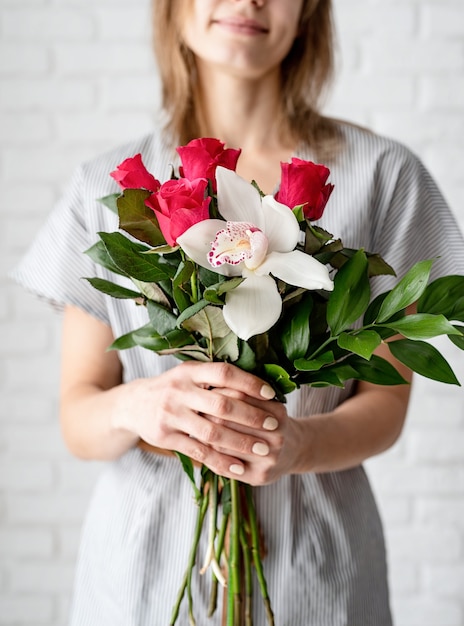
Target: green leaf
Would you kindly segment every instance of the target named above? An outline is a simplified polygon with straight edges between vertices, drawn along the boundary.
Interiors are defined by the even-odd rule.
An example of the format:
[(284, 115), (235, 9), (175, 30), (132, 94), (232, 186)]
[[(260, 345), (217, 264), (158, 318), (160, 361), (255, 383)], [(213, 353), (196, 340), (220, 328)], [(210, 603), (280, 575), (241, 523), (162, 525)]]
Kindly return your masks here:
[(297, 389), (297, 384), (290, 379), (290, 375), (285, 369), (278, 365), (274, 364), (264, 364), (264, 370), (269, 378), (273, 381), (275, 386), (279, 391), (285, 395)]
[(142, 294), (126, 288), (104, 279), (95, 277), (93, 278), (85, 278), (93, 287), (101, 292), (113, 297), (121, 299), (139, 299), (143, 298)]
[(317, 357), (309, 360), (301, 358), (294, 361), (294, 366), (297, 370), (302, 371), (316, 371), (320, 369), (324, 366), (330, 364), (334, 362), (334, 355), (332, 351), (328, 351), (323, 353)]
[(459, 331), (442, 315), (435, 315), (422, 313), (418, 314), (408, 315), (396, 321), (384, 324), (385, 327), (391, 328), (400, 334), (407, 338), (415, 340), (426, 340), (441, 335), (460, 335)]
[(98, 199), (99, 202), (108, 208), (117, 215), (118, 215), (118, 211), (117, 200), (121, 195), (120, 191), (116, 193), (110, 194), (105, 196)]
[(176, 456), (178, 457), (182, 465), (183, 470), (187, 475), (193, 487), (196, 501), (198, 502), (201, 498), (201, 494), (195, 482), (193, 461), (187, 456), (181, 453), (175, 451)]
[(132, 278), (131, 279), (134, 284), (145, 297), (166, 307), (170, 308), (170, 302), (167, 296), (158, 284), (154, 283), (148, 283)]
[(156, 302), (152, 301), (147, 301), (147, 308), (151, 324), (154, 329), (161, 337), (165, 337), (170, 332), (177, 328), (177, 318), (170, 310)]
[(111, 271), (120, 275), (127, 276), (126, 272), (123, 271), (115, 264), (110, 256), (104, 243), (101, 240), (97, 242), (87, 250), (85, 252), (95, 263)]
[(464, 276), (456, 275), (451, 275), (436, 279), (427, 286), (417, 305), (417, 309), (419, 313), (442, 314), (449, 320), (464, 321)]
[(459, 385), (459, 382), (447, 361), (435, 347), (425, 342), (405, 339), (388, 342), (387, 344), (393, 356), (413, 371), (425, 377), (445, 383)]
[(102, 240), (112, 260), (121, 271), (130, 276), (145, 282), (157, 282), (169, 276), (167, 264), (162, 262), (162, 257), (155, 255), (145, 255), (142, 253), (148, 249), (146, 247), (131, 241), (121, 233), (116, 232), (114, 233), (99, 233)]
[(194, 315), (183, 321), (182, 326), (186, 329), (192, 332), (194, 331), (199, 333), (204, 337), (208, 339), (213, 339), (226, 337), (231, 331), (224, 319), (222, 310), (223, 309), (215, 306), (209, 305), (200, 310)]
[(299, 223), (305, 222), (305, 217), (303, 211), (304, 204), (302, 204), (296, 206), (292, 208), (292, 211), (296, 219)]
[(182, 261), (180, 262), (172, 283), (173, 289), (173, 297), (178, 308), (181, 312), (188, 308), (191, 304), (190, 279), (195, 269), (193, 263), (190, 261)]
[(226, 277), (213, 271), (200, 266), (198, 269), (199, 280), (204, 287), (208, 287), (214, 285), (221, 280), (225, 281)]
[(213, 345), (212, 350), (215, 358), (221, 360), (227, 360), (235, 363), (239, 357), (238, 337), (231, 331), (224, 337), (215, 337), (213, 340)]
[(377, 332), (370, 330), (364, 330), (357, 332), (349, 333), (343, 332), (338, 338), (338, 345), (343, 349), (356, 354), (367, 360), (369, 360), (375, 350), (381, 343), (381, 337)]
[[(379, 385), (384, 385), (389, 386), (409, 383), (407, 382), (390, 362), (374, 354), (369, 361), (355, 355), (348, 357), (346, 361), (356, 372), (356, 379)], [(395, 342), (389, 342), (389, 346)]]
[(234, 289), (244, 281), (244, 278), (240, 277), (235, 277), (214, 284), (206, 288), (203, 295), (205, 299), (216, 304), (223, 304), (224, 300), (221, 296)]
[(177, 329), (168, 333), (163, 337), (160, 336), (151, 329), (151, 334), (146, 332), (133, 334), (133, 339), (136, 345), (159, 353), (160, 351), (178, 347), (182, 347), (190, 344), (194, 341), (191, 334), (185, 331)]
[(455, 335), (449, 336), (449, 338), (456, 346), (462, 350), (464, 350), (464, 327), (460, 326), (455, 326), (455, 327), (458, 331), (459, 329), (460, 335)]
[(365, 311), (369, 303), (370, 295), (370, 289), (367, 271), (367, 259), (363, 250), (359, 250), (337, 273), (334, 280), (334, 290), (329, 296), (327, 311), (327, 320), (333, 335), (337, 335), (348, 327), (358, 319)]
[(305, 239), (305, 243), (304, 250), (306, 254), (314, 255), (321, 250), (324, 245), (333, 239), (333, 235), (329, 233), (320, 227), (312, 225), (308, 220), (306, 220)]
[(239, 340), (239, 357), (237, 361), (235, 361), (235, 365), (241, 369), (251, 372), (255, 370), (257, 365), (256, 361), (256, 357), (254, 352), (247, 342), (243, 340)]
[(187, 308), (181, 313), (177, 319), (177, 327), (180, 328), (183, 323), (187, 320), (195, 315), (204, 308), (209, 305), (209, 301), (203, 299), (195, 303)]
[(286, 322), (282, 329), (281, 338), (283, 347), (287, 358), (291, 361), (304, 357), (308, 349), (310, 338), (310, 328), (309, 319), (313, 306), (313, 300), (310, 294), (309, 294), (290, 310), (290, 314), (285, 317)]
[(145, 201), (152, 193), (142, 189), (126, 189), (118, 199), (117, 203), (119, 218), (119, 227), (127, 232), (137, 239), (146, 243), (152, 246), (166, 245), (166, 241), (160, 229), (159, 224), (154, 211), (145, 205)]
[(433, 260), (426, 260), (415, 264), (385, 298), (380, 309), (377, 319), (377, 322), (381, 323), (387, 321), (392, 315), (416, 302), (420, 297), (424, 291), (427, 285)]

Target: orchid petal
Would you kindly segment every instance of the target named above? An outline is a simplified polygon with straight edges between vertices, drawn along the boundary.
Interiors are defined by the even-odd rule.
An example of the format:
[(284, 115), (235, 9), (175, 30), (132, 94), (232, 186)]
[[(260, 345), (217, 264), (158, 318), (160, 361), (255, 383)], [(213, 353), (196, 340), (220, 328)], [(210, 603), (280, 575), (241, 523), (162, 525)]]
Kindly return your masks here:
[(223, 308), (223, 313), (226, 323), (239, 338), (246, 340), (253, 336), (267, 331), (276, 323), (280, 316), (282, 308), (282, 302), (274, 279), (269, 276), (259, 276), (250, 272), (245, 272), (247, 277), (239, 286), (227, 293), (225, 306)]
[(216, 171), (218, 207), (221, 215), (228, 221), (248, 222), (253, 224), (261, 230), (264, 230), (264, 221), (260, 195), (258, 191), (254, 186), (234, 172), (219, 165)]
[(255, 272), (260, 275), (269, 273), (289, 284), (311, 290), (323, 289), (327, 291), (333, 291), (333, 283), (330, 278), (328, 268), (313, 257), (300, 251), (295, 250), (291, 252), (285, 253), (273, 252), (269, 254), (261, 265)]
[(262, 205), (265, 223), (264, 231), (269, 241), (269, 249), (278, 252), (288, 252), (294, 249), (298, 243), (300, 230), (299, 224), (291, 209), (275, 200), (273, 196), (267, 195), (262, 200)]
[(241, 276), (242, 270), (242, 264), (233, 266), (226, 264), (213, 268), (208, 261), (208, 256), (211, 250), (211, 244), (215, 240), (217, 232), (223, 229), (226, 225), (225, 221), (214, 219), (207, 219), (193, 225), (181, 235), (177, 238), (177, 242), (181, 247), (190, 259), (205, 268), (220, 274), (227, 276)]

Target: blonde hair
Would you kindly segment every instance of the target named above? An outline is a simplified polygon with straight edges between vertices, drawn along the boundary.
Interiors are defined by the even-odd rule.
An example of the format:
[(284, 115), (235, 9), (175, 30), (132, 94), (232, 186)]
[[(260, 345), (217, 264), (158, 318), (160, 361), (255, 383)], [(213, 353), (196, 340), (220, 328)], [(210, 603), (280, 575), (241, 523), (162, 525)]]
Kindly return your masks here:
[[(333, 122), (319, 113), (320, 103), (333, 76), (334, 64), (334, 33), (331, 0), (304, 0), (300, 20), (299, 33), (291, 49), (281, 65), (282, 101), (280, 126), (282, 133), (289, 132), (298, 140), (310, 144), (317, 154), (331, 154), (338, 139), (336, 127)], [(157, 59), (162, 88), (162, 99), (167, 118), (166, 127), (178, 143), (185, 143), (199, 136), (199, 112), (196, 106), (196, 72), (194, 55), (182, 41), (181, 27), (190, 7), (190, 0), (153, 0), (152, 4), (154, 49)]]

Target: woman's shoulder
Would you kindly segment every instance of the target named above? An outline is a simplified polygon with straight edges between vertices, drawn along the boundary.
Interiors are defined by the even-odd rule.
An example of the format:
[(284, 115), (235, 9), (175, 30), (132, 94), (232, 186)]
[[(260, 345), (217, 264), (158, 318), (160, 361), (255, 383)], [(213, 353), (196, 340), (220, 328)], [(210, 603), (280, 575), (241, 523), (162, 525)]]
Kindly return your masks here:
[(346, 161), (357, 166), (362, 164), (377, 168), (382, 164), (396, 164), (397, 169), (401, 169), (406, 166), (420, 165), (420, 159), (409, 147), (397, 140), (378, 133), (366, 127), (344, 120), (333, 120), (341, 139), (340, 144), (340, 157)]

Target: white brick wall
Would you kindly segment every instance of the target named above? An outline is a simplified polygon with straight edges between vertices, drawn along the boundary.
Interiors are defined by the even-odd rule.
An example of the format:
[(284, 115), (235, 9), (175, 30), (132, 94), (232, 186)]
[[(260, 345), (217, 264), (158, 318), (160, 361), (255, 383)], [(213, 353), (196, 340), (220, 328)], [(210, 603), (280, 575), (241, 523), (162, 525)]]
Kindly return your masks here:
[[(59, 321), (46, 307), (6, 281), (5, 272), (20, 257), (77, 163), (149, 129), (158, 103), (157, 81), (149, 44), (148, 0), (1, 0), (0, 9), (0, 246), (2, 251), (0, 321), (0, 626), (65, 625), (79, 528), (98, 465), (72, 460), (62, 445), (56, 416), (59, 343)], [(340, 71), (328, 111), (398, 138), (419, 154), (433, 173), (464, 228), (464, 176), (462, 168), (464, 129), (464, 3), (460, 0), (335, 0), (341, 54)], [(389, 553), (393, 605), (397, 626), (464, 626), (464, 392), (417, 378), (407, 426), (400, 442), (389, 452), (367, 463), (385, 521)], [(441, 342), (460, 379), (464, 382), (463, 354)]]

